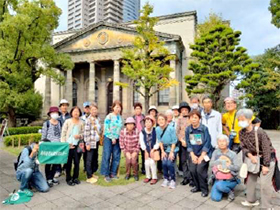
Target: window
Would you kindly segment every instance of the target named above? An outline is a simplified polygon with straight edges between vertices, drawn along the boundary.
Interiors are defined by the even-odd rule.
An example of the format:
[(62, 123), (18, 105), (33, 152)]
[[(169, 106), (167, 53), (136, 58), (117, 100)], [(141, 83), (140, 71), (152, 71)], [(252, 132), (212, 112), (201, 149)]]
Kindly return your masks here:
[(95, 81), (95, 101), (97, 105), (98, 103), (98, 83), (99, 82)]
[(169, 88), (167, 88), (158, 92), (158, 105), (169, 105)]
[(77, 83), (75, 82), (72, 83), (73, 87), (72, 86), (73, 90), (72, 92), (73, 96), (73, 106), (77, 106), (77, 97), (78, 89), (77, 91), (78, 86), (77, 88)]

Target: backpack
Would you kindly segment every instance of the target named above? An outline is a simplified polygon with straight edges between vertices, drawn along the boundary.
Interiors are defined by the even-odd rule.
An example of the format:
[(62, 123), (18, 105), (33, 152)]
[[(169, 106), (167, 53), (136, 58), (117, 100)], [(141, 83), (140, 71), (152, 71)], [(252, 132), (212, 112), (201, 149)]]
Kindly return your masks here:
[[(19, 163), (22, 152), (18, 155), (17, 159), (14, 163), (14, 168), (16, 172), (18, 167), (19, 166), (23, 163), (23, 161), (20, 163)], [(29, 156), (31, 154), (32, 150), (31, 146), (27, 146), (24, 148), (27, 148), (29, 152)]]
[[(50, 125), (50, 121), (48, 119), (47, 121), (47, 131), (49, 129)], [(59, 119), (58, 121), (61, 129), (62, 129), (62, 123)]]

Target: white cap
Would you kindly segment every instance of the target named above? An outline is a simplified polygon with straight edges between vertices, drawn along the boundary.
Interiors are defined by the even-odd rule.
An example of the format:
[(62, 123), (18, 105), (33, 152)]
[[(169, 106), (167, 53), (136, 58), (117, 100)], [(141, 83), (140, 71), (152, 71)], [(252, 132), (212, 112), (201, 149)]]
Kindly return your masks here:
[(63, 104), (68, 104), (69, 106), (69, 102), (65, 99), (62, 99), (60, 102), (59, 106), (61, 106)]
[(156, 106), (152, 106), (154, 105), (150, 106), (148, 112), (151, 110), (156, 110), (157, 113), (157, 109)]
[(179, 110), (179, 106), (178, 105), (174, 105), (172, 108), (172, 110)]

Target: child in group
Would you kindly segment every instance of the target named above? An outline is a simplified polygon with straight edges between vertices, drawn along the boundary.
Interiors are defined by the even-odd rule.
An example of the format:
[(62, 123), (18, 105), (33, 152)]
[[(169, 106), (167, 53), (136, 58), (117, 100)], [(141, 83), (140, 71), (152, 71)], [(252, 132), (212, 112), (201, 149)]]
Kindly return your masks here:
[(120, 147), (123, 152), (126, 159), (126, 174), (125, 179), (128, 180), (130, 179), (131, 166), (133, 170), (133, 174), (135, 181), (139, 181), (138, 170), (138, 156), (140, 148), (139, 141), (139, 131), (137, 130), (135, 121), (132, 117), (128, 117), (130, 118), (127, 118), (125, 124), (125, 128), (121, 130), (120, 137), (119, 136)]
[(151, 186), (157, 183), (157, 168), (155, 158), (155, 152), (156, 152), (160, 153), (157, 151), (155, 151), (159, 149), (159, 144), (157, 141), (156, 134), (156, 130), (154, 127), (155, 122), (156, 124), (154, 117), (150, 116), (146, 116), (144, 120), (145, 124), (145, 127), (140, 134), (139, 139), (140, 137), (140, 142), (141, 148), (145, 153), (145, 164), (146, 178), (144, 179), (144, 183), (146, 183), (150, 182)]
[(92, 184), (97, 182), (98, 178), (99, 177), (93, 174), (98, 170), (98, 151), (99, 143), (101, 132), (101, 125), (99, 117), (97, 116), (98, 112), (98, 108), (96, 104), (91, 104), (90, 107), (90, 114), (88, 118), (86, 119), (85, 124), (84, 136), (84, 140), (86, 144), (87, 155), (86, 162), (87, 182)]

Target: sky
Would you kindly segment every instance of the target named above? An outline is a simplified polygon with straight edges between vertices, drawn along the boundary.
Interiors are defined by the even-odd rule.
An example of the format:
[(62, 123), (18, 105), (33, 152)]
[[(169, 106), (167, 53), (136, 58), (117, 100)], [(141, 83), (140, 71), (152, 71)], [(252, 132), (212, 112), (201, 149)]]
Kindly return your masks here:
[[(273, 47), (280, 44), (280, 30), (271, 24), (271, 14), (268, 9), (270, 0), (148, 0), (154, 6), (154, 11), (153, 16), (166, 15), (181, 12), (192, 11), (197, 10), (198, 22), (200, 23), (212, 12), (219, 14), (226, 20), (229, 20), (233, 29), (241, 31), (242, 33), (240, 45), (247, 48), (249, 55), (253, 56), (264, 53), (266, 49)], [(68, 0), (55, 0), (57, 6), (62, 9), (62, 14), (60, 18), (60, 24), (56, 31), (67, 30), (67, 6)], [(142, 6), (148, 1), (146, 0), (141, 0), (141, 4)]]

